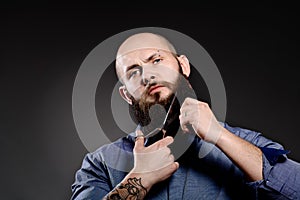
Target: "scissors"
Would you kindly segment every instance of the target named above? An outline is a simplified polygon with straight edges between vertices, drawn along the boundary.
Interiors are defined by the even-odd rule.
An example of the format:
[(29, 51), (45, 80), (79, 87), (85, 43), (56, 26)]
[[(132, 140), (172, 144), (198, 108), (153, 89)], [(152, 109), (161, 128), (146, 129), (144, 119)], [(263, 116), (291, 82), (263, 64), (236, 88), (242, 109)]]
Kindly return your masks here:
[(169, 114), (174, 103), (176, 98), (176, 92), (172, 100), (167, 112), (163, 122), (160, 126), (156, 128), (152, 131), (150, 132), (146, 135), (143, 136), (146, 138), (148, 138), (154, 136), (160, 132), (161, 130), (163, 134), (163, 139), (165, 136), (166, 131), (165, 127)]

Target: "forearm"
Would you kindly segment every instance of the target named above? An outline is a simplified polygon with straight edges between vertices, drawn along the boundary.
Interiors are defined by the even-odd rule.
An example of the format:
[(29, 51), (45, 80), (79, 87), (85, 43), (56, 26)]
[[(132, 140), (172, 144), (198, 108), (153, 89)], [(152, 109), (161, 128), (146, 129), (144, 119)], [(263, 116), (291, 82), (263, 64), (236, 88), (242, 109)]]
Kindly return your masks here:
[(255, 181), (260, 180), (263, 178), (262, 171), (262, 153), (260, 149), (254, 145), (243, 139), (233, 134), (226, 129), (222, 128), (221, 134), (216, 144), (240, 169), (244, 172), (249, 181)]
[(123, 181), (119, 184), (109, 193), (104, 197), (105, 200), (116, 199), (135, 199), (139, 200), (144, 199), (147, 193), (150, 189), (151, 187), (150, 185), (146, 183), (145, 178), (141, 175), (134, 173), (129, 173), (123, 180)]

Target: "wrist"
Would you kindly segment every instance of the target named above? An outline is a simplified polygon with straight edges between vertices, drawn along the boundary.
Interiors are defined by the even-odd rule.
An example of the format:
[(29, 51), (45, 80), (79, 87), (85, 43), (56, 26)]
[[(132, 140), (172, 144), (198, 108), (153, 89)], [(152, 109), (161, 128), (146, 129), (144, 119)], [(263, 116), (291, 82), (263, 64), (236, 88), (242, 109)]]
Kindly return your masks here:
[(224, 133), (223, 133), (225, 128), (218, 123), (212, 123), (209, 127), (207, 131), (202, 138), (201, 136), (199, 137), (203, 139), (207, 142), (217, 145), (217, 144), (219, 141), (221, 137)]
[(227, 128), (226, 130), (224, 127), (221, 127), (220, 131), (219, 129), (219, 134), (218, 138), (215, 143), (217, 147), (218, 145), (218, 147), (222, 146), (222, 145), (226, 140), (226, 138), (228, 134)]
[(153, 185), (150, 180), (149, 178), (151, 177), (147, 177), (147, 173), (138, 173), (133, 171), (135, 170), (133, 170), (125, 177), (124, 181), (131, 179), (135, 179), (139, 180), (139, 183), (142, 190), (143, 187), (146, 191), (147, 193), (150, 190)]

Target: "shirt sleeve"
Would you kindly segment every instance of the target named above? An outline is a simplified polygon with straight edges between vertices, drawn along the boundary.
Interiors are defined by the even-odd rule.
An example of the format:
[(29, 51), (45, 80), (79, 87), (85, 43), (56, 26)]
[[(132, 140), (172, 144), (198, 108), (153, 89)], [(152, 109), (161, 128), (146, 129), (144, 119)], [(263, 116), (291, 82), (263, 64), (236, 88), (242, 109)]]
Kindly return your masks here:
[(294, 161), (288, 158), (287, 155), (290, 151), (285, 150), (282, 145), (271, 140), (265, 137), (260, 133), (253, 131), (241, 128), (236, 128), (225, 125), (230, 131), (242, 138), (250, 142), (260, 148), (263, 154), (263, 180), (252, 182), (247, 182), (246, 184), (255, 191), (257, 199), (300, 199), (300, 163)]
[[(300, 199), (300, 164), (292, 160), (287, 158), (284, 160), (280, 160), (275, 164), (271, 164), (269, 160), (264, 156), (264, 163), (263, 168), (264, 168), (263, 172), (264, 180), (258, 189), (258, 196), (264, 196), (268, 197), (269, 196), (273, 197), (274, 196), (283, 196), (287, 199)], [(273, 190), (276, 193), (272, 193)]]
[(81, 168), (76, 172), (75, 177), (75, 181), (72, 185), (72, 193), (71, 200), (94, 199), (102, 199), (106, 194), (110, 192), (111, 188), (111, 186), (105, 164), (100, 160), (94, 158), (93, 154), (89, 153), (88, 153), (83, 160)]

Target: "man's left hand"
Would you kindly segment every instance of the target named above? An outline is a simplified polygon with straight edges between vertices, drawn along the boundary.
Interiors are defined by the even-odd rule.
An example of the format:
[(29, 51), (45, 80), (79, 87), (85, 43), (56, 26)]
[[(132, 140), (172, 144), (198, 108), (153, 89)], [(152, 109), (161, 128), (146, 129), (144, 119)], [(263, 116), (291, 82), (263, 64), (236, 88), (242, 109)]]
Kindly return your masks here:
[(188, 132), (189, 130), (188, 125), (192, 125), (191, 126), (199, 137), (203, 139), (208, 142), (213, 143), (215, 144), (220, 136), (223, 128), (216, 119), (216, 118), (212, 111), (207, 103), (199, 101), (195, 99), (190, 98), (186, 98), (183, 103), (180, 110), (180, 117), (179, 115), (180, 123), (181, 127), (184, 132)]

